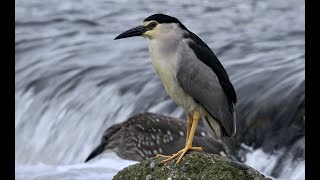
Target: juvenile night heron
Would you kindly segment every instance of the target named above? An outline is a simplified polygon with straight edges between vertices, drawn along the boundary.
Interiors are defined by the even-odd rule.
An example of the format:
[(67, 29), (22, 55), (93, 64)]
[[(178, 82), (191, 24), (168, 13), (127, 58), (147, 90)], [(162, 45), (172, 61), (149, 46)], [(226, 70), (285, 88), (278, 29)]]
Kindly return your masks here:
[(200, 118), (204, 116), (207, 127), (213, 131), (217, 138), (234, 136), (236, 132), (236, 127), (234, 107), (236, 102), (236, 94), (233, 86), (229, 79), (227, 73), (218, 59), (209, 47), (196, 35), (187, 29), (177, 18), (162, 14), (154, 14), (145, 19), (141, 25), (124, 32), (114, 39), (126, 38), (136, 36), (142, 36), (149, 39), (148, 49), (152, 60), (152, 64), (167, 92), (172, 99), (186, 111), (187, 115), (187, 130), (186, 143), (184, 148), (171, 156), (164, 156), (168, 159), (161, 161), (164, 163), (179, 156), (179, 158), (176, 163), (180, 162), (182, 158), (188, 150), (202, 150), (202, 147), (192, 147), (192, 143), (197, 125)]
[[(104, 132), (99, 145), (90, 153), (85, 162), (86, 162), (108, 150), (113, 150), (120, 158), (139, 161), (152, 157), (160, 153), (169, 154), (173, 154), (185, 145), (186, 134), (181, 130), (186, 128), (186, 123), (178, 119), (172, 117), (151, 113), (141, 113), (131, 117), (125, 122), (113, 125)], [(220, 141), (214, 139), (207, 134), (204, 128), (198, 126), (198, 130), (195, 134), (194, 139), (194, 145), (205, 147), (207, 152), (210, 153), (224, 155), (229, 155), (227, 147)]]

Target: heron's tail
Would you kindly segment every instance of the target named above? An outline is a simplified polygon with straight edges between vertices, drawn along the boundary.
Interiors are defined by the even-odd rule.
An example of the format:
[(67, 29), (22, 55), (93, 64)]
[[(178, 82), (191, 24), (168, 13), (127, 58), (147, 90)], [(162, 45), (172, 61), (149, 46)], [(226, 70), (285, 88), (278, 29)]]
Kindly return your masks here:
[(218, 120), (217, 120), (211, 116), (206, 116), (205, 119), (206, 120), (204, 124), (205, 127), (208, 133), (212, 137), (219, 140), (222, 139), (222, 138), (227, 136), (227, 134), (223, 127)]

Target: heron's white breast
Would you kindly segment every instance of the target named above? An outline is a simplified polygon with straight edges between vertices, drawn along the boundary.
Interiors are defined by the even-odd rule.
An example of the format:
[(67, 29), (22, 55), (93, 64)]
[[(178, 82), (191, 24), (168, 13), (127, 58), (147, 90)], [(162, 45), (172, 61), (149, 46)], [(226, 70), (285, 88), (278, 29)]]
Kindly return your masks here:
[(148, 47), (152, 61), (152, 64), (158, 75), (168, 94), (175, 102), (187, 111), (192, 111), (196, 105), (193, 98), (184, 92), (184, 90), (180, 86), (177, 81), (176, 76), (178, 69), (179, 62), (179, 58), (178, 49), (181, 44), (171, 44), (167, 42), (156, 40), (151, 40)]

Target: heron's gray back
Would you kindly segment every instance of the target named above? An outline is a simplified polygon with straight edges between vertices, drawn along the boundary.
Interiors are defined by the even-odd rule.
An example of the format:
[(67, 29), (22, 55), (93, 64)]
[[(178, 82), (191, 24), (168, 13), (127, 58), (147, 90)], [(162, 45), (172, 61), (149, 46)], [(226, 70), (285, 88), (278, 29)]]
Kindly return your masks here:
[(204, 107), (211, 116), (221, 124), (222, 128), (226, 134), (230, 136), (234, 134), (235, 128), (235, 122), (234, 113), (230, 111), (227, 97), (221, 86), (217, 76), (213, 70), (209, 66), (205, 65), (202, 61), (198, 59), (193, 51), (187, 44), (190, 39), (185, 39), (183, 45), (179, 50), (180, 57), (176, 77), (179, 84), (184, 91), (195, 99), (198, 103)]

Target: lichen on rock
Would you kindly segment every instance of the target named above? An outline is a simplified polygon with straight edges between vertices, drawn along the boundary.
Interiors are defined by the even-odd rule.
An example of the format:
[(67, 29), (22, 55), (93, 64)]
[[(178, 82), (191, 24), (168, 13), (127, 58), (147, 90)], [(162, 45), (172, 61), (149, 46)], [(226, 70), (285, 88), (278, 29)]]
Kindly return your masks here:
[(113, 180), (152, 180), (162, 180), (173, 179), (171, 180), (180, 179), (188, 179), (192, 180), (196, 179), (211, 180), (235, 180), (261, 180), (270, 179), (251, 167), (239, 162), (233, 161), (228, 158), (214, 154), (191, 151), (191, 152), (186, 154), (182, 160), (177, 166), (176, 159), (165, 164), (160, 163), (164, 158), (159, 157), (155, 157), (147, 159), (137, 164), (129, 166), (118, 172), (118, 174), (114, 176)]

